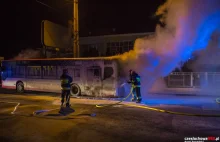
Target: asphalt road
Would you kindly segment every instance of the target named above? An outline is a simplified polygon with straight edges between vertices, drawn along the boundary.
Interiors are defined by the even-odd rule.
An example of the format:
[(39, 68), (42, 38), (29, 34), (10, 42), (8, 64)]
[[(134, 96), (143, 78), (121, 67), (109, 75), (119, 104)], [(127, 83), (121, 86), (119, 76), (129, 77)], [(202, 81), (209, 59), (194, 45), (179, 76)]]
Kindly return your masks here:
[[(66, 116), (59, 115), (58, 110), (54, 110), (37, 115), (33, 115), (34, 111), (39, 110), (59, 108), (59, 97), (57, 94), (45, 93), (27, 93), (23, 95), (16, 94), (12, 92), (3, 92), (0, 96), (0, 141), (3, 142), (65, 142), (121, 142), (151, 142), (155, 141), (160, 142), (160, 141), (167, 142), (184, 142), (184, 137), (204, 137), (211, 136), (220, 137), (220, 118), (216, 117), (212, 118), (175, 115), (148, 110), (122, 105), (118, 105), (114, 107), (102, 108), (96, 108), (94, 104), (101, 103), (114, 103), (111, 101), (76, 99), (71, 99), (72, 108), (76, 111)], [(176, 111), (198, 113), (215, 113), (220, 114), (218, 111), (204, 112), (196, 108), (186, 107), (175, 107), (159, 106), (168, 109)], [(11, 114), (18, 102), (20, 103), (15, 112), (15, 114)], [(96, 116), (91, 116), (91, 114), (96, 114)]]

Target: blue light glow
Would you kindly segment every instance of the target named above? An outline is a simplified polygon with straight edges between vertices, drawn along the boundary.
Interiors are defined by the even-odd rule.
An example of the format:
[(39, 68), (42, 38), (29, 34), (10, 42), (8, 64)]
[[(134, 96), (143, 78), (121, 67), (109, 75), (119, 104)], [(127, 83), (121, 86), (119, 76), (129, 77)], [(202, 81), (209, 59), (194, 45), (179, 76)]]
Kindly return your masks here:
[(206, 47), (207, 47), (209, 41), (211, 37), (211, 36), (215, 30), (217, 30), (220, 26), (220, 10), (214, 13), (212, 13), (206, 17), (204, 19), (197, 30), (197, 39), (195, 41), (194, 45), (192, 49), (196, 50), (205, 48)]
[[(132, 55), (128, 60), (129, 64), (126, 64), (124, 68), (127, 70), (131, 68), (136, 70), (137, 74), (138, 72), (141, 77), (142, 83), (141, 93), (144, 97), (148, 93), (155, 81), (159, 78), (164, 77), (168, 75), (177, 67), (179, 67), (179, 63), (188, 61), (192, 57), (195, 52), (206, 48), (210, 40), (212, 35), (215, 31), (220, 29), (220, 0), (180, 0), (176, 1), (172, 0), (167, 0), (169, 1), (165, 5), (160, 7), (158, 11), (164, 11), (164, 6), (169, 11), (160, 14), (164, 14), (164, 18), (166, 23), (166, 27), (157, 27), (155, 32), (155, 36), (151, 38), (141, 38), (136, 40), (134, 48), (137, 54), (141, 53), (142, 57), (132, 61)], [(159, 85), (155, 87), (161, 91)], [(169, 103), (176, 103), (174, 101)], [(128, 56), (128, 54), (124, 54)], [(125, 93), (128, 94), (129, 92)]]

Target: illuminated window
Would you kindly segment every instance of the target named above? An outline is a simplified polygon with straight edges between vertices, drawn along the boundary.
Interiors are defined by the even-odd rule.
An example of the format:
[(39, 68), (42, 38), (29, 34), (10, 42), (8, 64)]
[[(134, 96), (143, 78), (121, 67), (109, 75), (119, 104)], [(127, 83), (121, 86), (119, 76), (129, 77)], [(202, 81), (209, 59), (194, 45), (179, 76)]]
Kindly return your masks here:
[(99, 56), (99, 55), (98, 47), (102, 46), (99, 44), (87, 44), (89, 45), (84, 45), (84, 48), (83, 57), (95, 57)]
[(128, 52), (128, 51), (133, 49), (134, 42), (132, 41), (124, 41), (120, 42), (111, 42), (107, 43), (107, 48), (106, 55), (109, 56), (120, 54), (125, 53), (123, 52)]

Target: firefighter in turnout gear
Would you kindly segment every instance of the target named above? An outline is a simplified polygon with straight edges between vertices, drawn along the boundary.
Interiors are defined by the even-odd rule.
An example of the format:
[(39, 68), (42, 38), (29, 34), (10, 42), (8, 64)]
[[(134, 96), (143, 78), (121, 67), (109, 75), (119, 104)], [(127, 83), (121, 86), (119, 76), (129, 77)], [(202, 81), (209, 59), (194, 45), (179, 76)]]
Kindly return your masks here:
[(62, 107), (64, 103), (64, 99), (66, 99), (66, 107), (70, 107), (70, 94), (71, 84), (73, 80), (71, 79), (73, 78), (68, 75), (68, 71), (69, 70), (65, 69), (64, 68), (63, 73), (60, 78), (61, 82), (62, 93), (61, 96), (61, 107)]
[(141, 85), (140, 81), (140, 77), (135, 71), (131, 70), (129, 70), (130, 80), (129, 79), (128, 83), (132, 84), (133, 89), (132, 96), (132, 100), (130, 101), (136, 101), (136, 103), (140, 103), (142, 101), (140, 89), (140, 85)]

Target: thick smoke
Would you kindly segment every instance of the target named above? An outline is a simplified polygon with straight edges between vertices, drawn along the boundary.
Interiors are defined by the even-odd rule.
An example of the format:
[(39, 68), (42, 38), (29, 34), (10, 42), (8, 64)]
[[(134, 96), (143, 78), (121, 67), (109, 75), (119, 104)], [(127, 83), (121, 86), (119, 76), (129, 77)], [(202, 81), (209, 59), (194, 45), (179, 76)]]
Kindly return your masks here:
[(204, 49), (200, 51), (194, 53), (195, 57), (195, 61), (190, 65), (189, 66), (194, 72), (198, 72), (206, 70), (214, 72), (218, 72), (218, 70), (220, 69), (216, 68), (220, 63), (220, 30), (218, 31), (216, 31), (213, 33), (208, 45), (207, 48)]
[(219, 73), (215, 73), (215, 72), (219, 72), (220, 58), (220, 31), (215, 31), (212, 36), (207, 47), (207, 48), (204, 49), (200, 51), (195, 52), (195, 61), (191, 64), (188, 66), (195, 72), (203, 72), (196, 78), (200, 79), (200, 83), (201, 89), (200, 93), (203, 94), (213, 94), (215, 95), (220, 93), (219, 82), (214, 82), (217, 81), (219, 79), (220, 75)]
[(159, 78), (167, 75), (174, 69), (178, 66), (180, 62), (184, 62), (188, 60), (192, 55), (196, 51), (206, 48), (213, 33), (220, 25), (220, 5), (219, 0), (168, 0), (165, 4), (159, 7), (155, 15), (162, 15), (161, 22), (163, 22), (165, 26), (157, 25), (155, 33), (155, 36), (137, 39), (134, 46), (134, 50), (124, 54), (120, 57), (125, 73), (127, 73), (129, 69), (133, 69), (137, 71), (142, 77), (142, 94), (146, 94), (152, 86), (155, 81)]
[(13, 58), (14, 60), (25, 59), (33, 59), (42, 58), (43, 57), (42, 53), (38, 50), (30, 49), (24, 49), (26, 50), (22, 50), (17, 56)]

